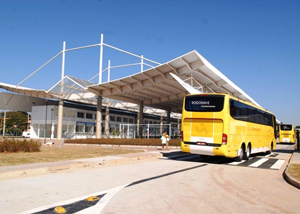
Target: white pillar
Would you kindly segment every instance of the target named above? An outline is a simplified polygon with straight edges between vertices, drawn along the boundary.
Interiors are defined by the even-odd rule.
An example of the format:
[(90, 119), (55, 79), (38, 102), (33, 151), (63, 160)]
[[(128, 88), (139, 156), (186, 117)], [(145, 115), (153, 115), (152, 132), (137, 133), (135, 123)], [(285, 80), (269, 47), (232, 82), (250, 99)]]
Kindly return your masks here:
[(6, 114), (7, 104), (4, 111), (4, 116), (3, 129), (3, 138), (5, 136), (5, 132), (6, 120)]
[(180, 118), (179, 120), (178, 118), (177, 123), (177, 132), (178, 138), (180, 136), (181, 132)]
[(99, 84), (103, 83), (102, 82), (102, 71), (103, 55), (103, 34), (101, 34), (100, 50), (100, 57), (99, 62), (100, 60), (99, 65)]
[(160, 134), (162, 137), (163, 131), (163, 116), (160, 116)]
[(105, 117), (105, 134), (106, 138), (109, 138), (109, 106), (106, 106)]
[(139, 107), (138, 117), (137, 124), (137, 131), (140, 137), (142, 137), (142, 129), (140, 125), (141, 124), (143, 124), (143, 109), (144, 105), (143, 107), (143, 102), (142, 102)]
[(51, 134), (50, 138), (53, 139), (54, 137), (54, 126), (52, 122), (51, 127)]
[(110, 60), (108, 60), (108, 82), (110, 82)]
[[(61, 99), (59, 99), (58, 113), (57, 130), (57, 139), (60, 140), (62, 139), (62, 126), (63, 110), (63, 100)], [(61, 79), (62, 81), (64, 77), (65, 61), (65, 51), (66, 43), (64, 40), (63, 44), (62, 57), (62, 62), (61, 75)], [(62, 96), (63, 94), (63, 88), (61, 85), (60, 92)]]
[(149, 134), (150, 130), (149, 123), (148, 121), (147, 134), (149, 140)]
[(129, 128), (129, 122), (127, 125), (127, 138), (129, 138), (129, 130), (130, 126)]
[(40, 124), (38, 124), (38, 129), (37, 138), (40, 138)]
[(62, 57), (62, 62), (61, 77), (61, 81), (64, 77), (64, 73), (65, 65), (65, 51), (66, 43), (64, 40), (63, 44)]
[(171, 136), (171, 127), (170, 114), (170, 107), (167, 112), (167, 124), (169, 124), (169, 131), (168, 135)]
[(63, 129), (62, 131), (63, 115), (63, 100), (61, 99), (59, 99), (58, 114), (57, 129), (57, 139), (60, 140), (62, 139), (62, 133)]
[(144, 59), (143, 61), (143, 55), (141, 55), (141, 72), (143, 72), (143, 63)]
[(98, 95), (97, 100), (97, 112), (96, 127), (96, 138), (101, 138), (101, 128), (102, 112), (102, 97)]

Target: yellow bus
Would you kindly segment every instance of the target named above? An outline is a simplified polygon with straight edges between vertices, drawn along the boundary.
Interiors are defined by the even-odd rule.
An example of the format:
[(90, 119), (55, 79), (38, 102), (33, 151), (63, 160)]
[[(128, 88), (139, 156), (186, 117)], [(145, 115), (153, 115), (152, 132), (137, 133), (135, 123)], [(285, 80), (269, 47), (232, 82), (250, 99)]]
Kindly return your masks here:
[(296, 137), (295, 133), (294, 126), (290, 124), (280, 124), (279, 127), (279, 143), (294, 143), (295, 141), (295, 137)]
[(184, 152), (206, 156), (221, 156), (235, 158), (239, 161), (243, 160), (249, 160), (250, 154), (264, 152), (271, 153), (273, 149), (276, 149), (276, 118), (272, 113), (262, 108), (236, 98), (228, 94), (220, 93), (207, 93), (203, 94), (192, 94), (185, 97), (183, 101), (181, 135), (181, 150)]

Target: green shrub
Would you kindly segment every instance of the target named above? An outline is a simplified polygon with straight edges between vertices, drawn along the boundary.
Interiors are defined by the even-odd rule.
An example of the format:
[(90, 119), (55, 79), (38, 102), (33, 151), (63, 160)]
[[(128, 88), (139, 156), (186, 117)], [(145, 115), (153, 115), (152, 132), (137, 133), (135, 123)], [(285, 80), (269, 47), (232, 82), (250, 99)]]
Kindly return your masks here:
[[(139, 146), (137, 145), (144, 146), (162, 146), (161, 139), (157, 138), (143, 139), (140, 138), (136, 139), (130, 139), (110, 138), (106, 139), (106, 138), (97, 139), (93, 139), (89, 138), (91, 139), (69, 139), (64, 141), (64, 143), (77, 144), (97, 144), (116, 145), (134, 145)], [(180, 139), (171, 139), (169, 142), (169, 146), (180, 146)]]
[(18, 140), (13, 138), (11, 139), (7, 139), (5, 138), (0, 141), (0, 152), (40, 152), (41, 150), (41, 145), (40, 141), (31, 139), (29, 140), (24, 139), (22, 140)]

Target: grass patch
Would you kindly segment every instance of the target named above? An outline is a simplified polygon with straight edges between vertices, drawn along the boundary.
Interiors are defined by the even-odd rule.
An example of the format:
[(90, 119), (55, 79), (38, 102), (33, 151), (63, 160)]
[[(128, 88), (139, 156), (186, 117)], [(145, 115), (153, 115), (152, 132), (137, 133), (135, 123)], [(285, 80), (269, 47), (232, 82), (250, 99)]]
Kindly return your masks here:
[(291, 164), (289, 168), (289, 171), (288, 171), (291, 176), (297, 180), (300, 180), (300, 164)]
[(126, 154), (131, 153), (142, 152), (142, 150), (135, 150), (116, 148), (105, 148), (97, 146), (67, 146), (62, 148), (58, 147), (42, 147), (40, 152), (36, 152), (30, 153), (26, 152), (8, 153), (0, 153), (0, 166), (6, 166), (26, 164), (37, 163), (52, 162), (68, 160), (77, 159), (99, 157), (113, 155)]
[[(161, 139), (121, 139), (117, 138), (103, 139), (72, 139), (64, 141), (65, 145), (63, 148), (57, 147), (41, 147), (42, 143), (40, 141), (31, 139), (27, 140), (9, 139), (3, 138), (0, 142), (0, 166), (6, 166), (26, 164), (52, 162), (76, 159), (99, 157), (106, 156), (142, 152), (144, 150), (136, 150), (117, 147), (119, 145), (161, 146)], [(171, 139), (169, 142), (169, 146), (180, 146), (180, 139)], [(105, 148), (101, 146), (96, 145), (115, 145), (111, 148)], [(82, 146), (82, 144), (86, 144), (90, 146)], [(78, 144), (76, 145), (69, 145), (71, 144)]]

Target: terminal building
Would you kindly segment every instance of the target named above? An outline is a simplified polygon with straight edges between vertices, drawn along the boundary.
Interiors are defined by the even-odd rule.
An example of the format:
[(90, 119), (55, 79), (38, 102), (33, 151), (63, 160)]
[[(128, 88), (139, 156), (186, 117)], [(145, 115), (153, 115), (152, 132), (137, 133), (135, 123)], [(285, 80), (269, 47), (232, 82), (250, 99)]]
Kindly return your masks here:
[[(180, 120), (174, 118), (170, 118), (170, 122), (167, 124), (167, 117), (144, 113), (144, 123), (139, 125), (142, 130), (142, 135), (138, 135), (137, 127), (138, 113), (136, 112), (122, 109), (102, 107), (101, 133), (101, 138), (160, 138), (162, 130), (166, 130), (173, 138), (177, 138), (180, 133)], [(63, 115), (63, 122), (62, 127), (63, 133), (63, 137), (70, 139), (91, 138), (96, 138), (96, 107), (87, 105), (64, 102)], [(47, 106), (32, 106), (32, 123), (31, 138), (57, 138), (58, 112), (58, 101), (48, 101)], [(50, 118), (47, 118), (45, 124), (45, 114)]]
[[(99, 44), (70, 49), (66, 49), (65, 41), (61, 51), (49, 61), (17, 85), (12, 85), (0, 82), (0, 88), (7, 90), (9, 93), (0, 92), (1, 103), (0, 108), (5, 112), (9, 110), (31, 112), (31, 138), (49, 138), (54, 139), (71, 138), (109, 138), (113, 137), (128, 138), (160, 137), (163, 131), (167, 131), (171, 137), (178, 137), (180, 133), (181, 114), (183, 98), (190, 93), (187, 87), (195, 89), (198, 93), (219, 92), (228, 93), (235, 97), (252, 103), (259, 106), (254, 100), (217, 69), (195, 50), (162, 64), (114, 47), (103, 42), (103, 34)], [(65, 55), (67, 51), (100, 46), (99, 72), (95, 77), (99, 78), (98, 83), (64, 75)], [(117, 67), (128, 67), (129, 65), (110, 66), (110, 61), (107, 68), (103, 69), (103, 47), (114, 49), (139, 59), (140, 63), (130, 64), (140, 66), (140, 71), (133, 75), (115, 80), (110, 80), (110, 71)], [(62, 54), (61, 79), (52, 87), (48, 90), (38, 90), (21, 86), (22, 83), (45, 66), (54, 59)], [(108, 81), (103, 83), (102, 76), (103, 72), (108, 72)]]

